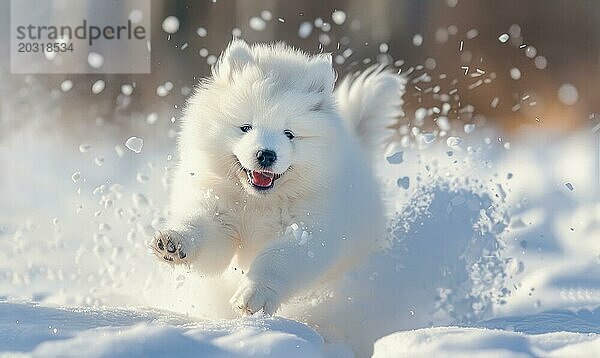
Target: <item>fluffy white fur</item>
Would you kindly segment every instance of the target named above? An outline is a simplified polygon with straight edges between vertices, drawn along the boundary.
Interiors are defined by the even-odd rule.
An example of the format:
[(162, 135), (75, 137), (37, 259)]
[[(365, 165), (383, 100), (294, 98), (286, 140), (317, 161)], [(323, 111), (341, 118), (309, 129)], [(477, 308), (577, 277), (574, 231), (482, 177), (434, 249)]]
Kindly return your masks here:
[[(213, 70), (212, 77), (202, 81), (188, 103), (179, 140), (179, 162), (172, 185), (171, 215), (167, 229), (156, 235), (153, 246), (158, 258), (174, 264), (189, 264), (206, 273), (219, 274), (232, 263), (245, 274), (231, 300), (233, 307), (249, 314), (262, 310), (272, 315), (283, 302), (335, 276), (360, 262), (385, 236), (385, 222), (377, 183), (374, 177), (369, 150), (364, 144), (373, 145), (373, 129), (384, 127), (397, 113), (404, 85), (403, 78), (379, 68), (372, 68), (361, 74), (346, 78), (334, 94), (335, 74), (328, 54), (310, 56), (282, 44), (250, 46), (236, 39), (228, 47)], [(276, 178), (271, 189), (259, 190), (249, 182), (247, 170), (264, 170), (256, 160), (256, 151), (265, 149), (276, 151), (277, 159), (269, 170)], [(293, 132), (294, 138), (287, 138), (286, 130)]]

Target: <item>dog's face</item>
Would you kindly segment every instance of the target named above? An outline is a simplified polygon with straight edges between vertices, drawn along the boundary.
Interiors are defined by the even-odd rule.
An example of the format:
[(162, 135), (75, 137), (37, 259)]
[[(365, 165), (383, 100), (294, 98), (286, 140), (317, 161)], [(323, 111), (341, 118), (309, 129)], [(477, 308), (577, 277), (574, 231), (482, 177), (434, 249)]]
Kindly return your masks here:
[(199, 137), (195, 139), (209, 161), (209, 170), (218, 177), (254, 196), (263, 197), (278, 194), (288, 197), (302, 195), (311, 190), (315, 190), (326, 180), (328, 168), (333, 164), (328, 151), (335, 140), (335, 133), (339, 125), (334, 109), (332, 91), (335, 78), (329, 58), (322, 56), (312, 58), (281, 45), (250, 47), (242, 41), (234, 41), (225, 52), (213, 72), (213, 79), (205, 84), (190, 102), (182, 141), (195, 141), (184, 133), (192, 126)]
[(288, 128), (292, 125), (283, 121), (270, 121), (279, 123), (266, 123), (262, 121), (252, 120), (251, 123), (245, 123), (239, 126), (238, 138), (233, 141), (232, 151), (239, 163), (242, 171), (238, 171), (238, 177), (241, 183), (249, 193), (267, 192), (275, 187), (275, 182), (288, 172), (292, 166), (292, 160), (300, 155), (293, 156), (294, 149), (303, 138), (297, 137), (294, 131)]

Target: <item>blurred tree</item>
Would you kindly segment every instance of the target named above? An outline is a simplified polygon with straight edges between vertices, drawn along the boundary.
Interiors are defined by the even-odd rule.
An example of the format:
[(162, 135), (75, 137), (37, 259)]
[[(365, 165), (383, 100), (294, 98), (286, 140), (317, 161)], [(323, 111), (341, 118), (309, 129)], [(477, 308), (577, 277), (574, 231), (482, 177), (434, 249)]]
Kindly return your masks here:
[[(251, 42), (284, 41), (310, 52), (333, 52), (336, 70), (342, 75), (379, 60), (395, 66), (411, 80), (406, 98), (407, 121), (411, 120), (417, 108), (439, 106), (445, 101), (451, 104), (450, 118), (468, 122), (487, 120), (502, 124), (505, 128), (515, 129), (524, 124), (566, 129), (584, 124), (591, 113), (600, 113), (600, 102), (597, 98), (600, 78), (600, 2), (581, 0), (489, 1), (467, 0), (377, 0), (373, 1), (343, 0), (314, 1), (238, 0), (169, 1), (154, 0), (152, 10), (152, 75), (36, 75), (34, 81), (56, 89), (65, 78), (74, 78), (75, 89), (56, 100), (64, 110), (85, 118), (105, 117), (109, 119), (124, 117), (162, 101), (173, 104), (181, 104), (198, 79), (209, 74), (211, 64), (235, 34)], [(8, 63), (5, 57), (0, 63), (0, 74), (4, 90), (15, 92), (14, 87), (26, 86), (25, 76), (8, 76)], [(569, 106), (559, 100), (558, 89), (567, 82), (577, 89), (576, 103)], [(181, 25), (176, 34), (166, 34), (160, 25), (165, 16), (177, 16)], [(137, 83), (132, 100), (118, 99), (122, 83)], [(92, 95), (88, 89), (97, 78), (107, 79), (107, 88), (99, 95)], [(156, 88), (168, 81), (175, 87), (165, 98), (157, 96)], [(311, 23), (312, 30), (309, 36), (301, 37), (297, 33), (302, 23)], [(342, 10), (347, 18), (338, 24), (331, 19), (334, 10)], [(0, 42), (6, 51), (8, 47), (8, 36), (3, 33)], [(503, 33), (510, 34), (507, 43), (501, 43), (498, 38)], [(253, 18), (265, 25), (252, 28), (249, 21)], [(0, 0), (0, 9), (8, 10), (9, 0)], [(0, 20), (7, 22), (7, 11), (0, 11)], [(90, 105), (72, 107), (73, 103)]]

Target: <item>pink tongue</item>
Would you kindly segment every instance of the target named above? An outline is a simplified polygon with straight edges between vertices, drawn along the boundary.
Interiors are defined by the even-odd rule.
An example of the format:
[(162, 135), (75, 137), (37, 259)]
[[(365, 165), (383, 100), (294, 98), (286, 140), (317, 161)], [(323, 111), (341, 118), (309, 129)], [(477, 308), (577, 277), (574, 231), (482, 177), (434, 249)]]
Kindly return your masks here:
[(257, 171), (253, 171), (252, 174), (253, 184), (263, 187), (267, 187), (271, 185), (273, 180), (273, 175), (268, 175)]

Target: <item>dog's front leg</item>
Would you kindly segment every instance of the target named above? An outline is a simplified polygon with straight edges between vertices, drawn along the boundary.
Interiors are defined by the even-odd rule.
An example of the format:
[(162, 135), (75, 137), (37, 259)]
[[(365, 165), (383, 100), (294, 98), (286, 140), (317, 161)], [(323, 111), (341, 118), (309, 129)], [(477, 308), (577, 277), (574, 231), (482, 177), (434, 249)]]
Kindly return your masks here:
[(186, 220), (170, 224), (168, 229), (157, 233), (152, 242), (151, 247), (159, 260), (172, 264), (178, 264), (193, 265), (204, 273), (213, 274), (221, 273), (231, 261), (234, 253), (235, 245), (231, 237), (226, 234), (226, 230), (220, 227), (220, 224), (209, 218), (197, 217), (190, 220)]
[(257, 256), (231, 300), (232, 308), (241, 310), (243, 314), (252, 314), (261, 310), (265, 313), (271, 315), (279, 308), (280, 304), (295, 294), (305, 290), (317, 282), (329, 271), (341, 251), (339, 244), (326, 244), (320, 239), (313, 237), (309, 240), (294, 237), (290, 234), (271, 243)]

